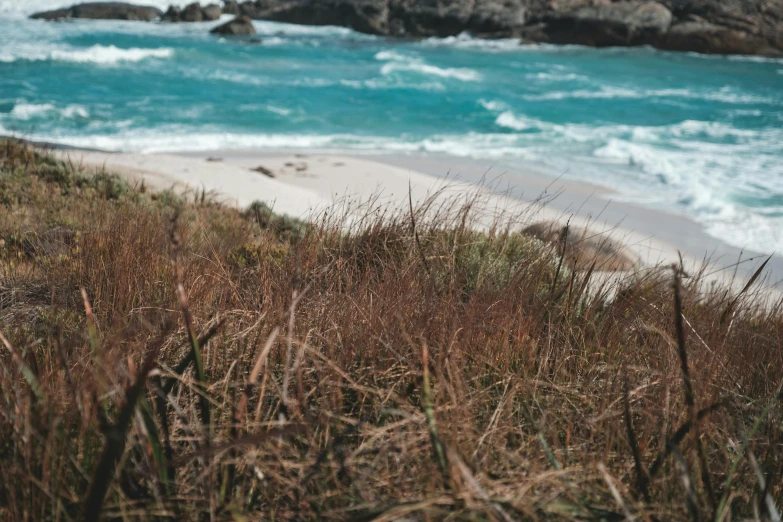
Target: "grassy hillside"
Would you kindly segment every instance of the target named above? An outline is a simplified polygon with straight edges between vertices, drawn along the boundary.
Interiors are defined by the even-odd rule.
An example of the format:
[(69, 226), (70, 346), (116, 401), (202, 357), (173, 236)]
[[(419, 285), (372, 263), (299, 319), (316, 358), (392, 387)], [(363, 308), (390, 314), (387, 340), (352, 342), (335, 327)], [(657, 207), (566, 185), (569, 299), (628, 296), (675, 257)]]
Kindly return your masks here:
[(592, 271), (573, 271), (543, 243), (498, 227), (486, 235), (470, 231), (470, 208), (453, 224), (422, 208), (391, 214), (367, 210), (365, 219), (347, 226), (340, 212), (323, 215), (311, 225), (276, 216), (262, 203), (243, 211), (212, 204), (204, 194), (149, 193), (107, 173), (92, 175), (14, 142), (0, 143), (0, 516), (5, 520), (189, 519), (193, 520), (324, 519), (347, 520), (736, 520), (775, 517), (783, 499), (783, 414), (779, 400), (783, 378), (783, 318), (778, 307), (755, 307), (751, 289), (738, 297), (725, 291), (696, 292), (700, 278), (667, 268), (629, 279), (610, 298), (589, 281)]

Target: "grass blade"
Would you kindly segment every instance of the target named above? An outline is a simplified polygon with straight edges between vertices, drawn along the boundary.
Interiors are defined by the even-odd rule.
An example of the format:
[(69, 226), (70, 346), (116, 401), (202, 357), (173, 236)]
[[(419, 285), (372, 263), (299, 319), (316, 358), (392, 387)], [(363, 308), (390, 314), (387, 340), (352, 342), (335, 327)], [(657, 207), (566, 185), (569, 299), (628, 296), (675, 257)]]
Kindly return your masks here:
[(206, 397), (207, 389), (207, 383), (199, 340), (194, 328), (192, 316), (188, 304), (187, 295), (181, 283), (177, 288), (180, 304), (190, 341), (192, 360), (194, 361), (200, 394), (199, 403), (199, 409), (204, 429), (205, 442), (209, 445), (210, 433), (210, 411), (209, 402)]
[(427, 420), (427, 425), (435, 458), (442, 473), (446, 474), (447, 468), (446, 457), (443, 447), (439, 438), (430, 382), (428, 362), (428, 350), (426, 344), (422, 347), (423, 380), (422, 399), (422, 408)]
[(769, 412), (775, 404), (778, 397), (783, 386), (783, 382), (781, 382), (774, 397), (768, 403), (757, 418), (751, 430), (747, 435), (743, 437), (743, 442), (740, 450), (733, 460), (723, 486), (723, 493), (721, 497), (716, 510), (715, 521), (719, 522), (723, 519), (732, 485), (737, 468), (748, 447), (750, 441), (755, 435)]
[(634, 429), (631, 413), (627, 375), (627, 372), (624, 379), (624, 392), (623, 399), (625, 423), (627, 434), (634, 459), (634, 463), (636, 474), (637, 487), (646, 503), (651, 501), (648, 488), (648, 478), (642, 464), (638, 443)]
[(98, 522), (102, 510), (106, 495), (116, 473), (116, 469), (125, 448), (127, 433), (133, 419), (137, 405), (142, 396), (148, 374), (152, 370), (162, 343), (158, 343), (156, 347), (147, 355), (141, 371), (136, 377), (135, 382), (125, 390), (125, 403), (121, 409), (115, 424), (109, 426), (105, 432), (106, 444), (96, 467), (85, 504), (85, 522)]
[(163, 488), (167, 495), (171, 495), (172, 493), (168, 470), (169, 466), (167, 457), (160, 439), (156, 424), (154, 420), (152, 409), (150, 404), (146, 398), (139, 399), (139, 408), (146, 432), (148, 440), (152, 449), (153, 458), (157, 467), (159, 481), (163, 486)]
[(772, 255), (770, 255), (755, 272), (740, 292), (729, 304), (721, 316), (719, 323), (724, 324), (728, 317), (733, 311), (735, 307), (741, 298), (752, 286), (759, 277), (768, 263), (772, 259)]

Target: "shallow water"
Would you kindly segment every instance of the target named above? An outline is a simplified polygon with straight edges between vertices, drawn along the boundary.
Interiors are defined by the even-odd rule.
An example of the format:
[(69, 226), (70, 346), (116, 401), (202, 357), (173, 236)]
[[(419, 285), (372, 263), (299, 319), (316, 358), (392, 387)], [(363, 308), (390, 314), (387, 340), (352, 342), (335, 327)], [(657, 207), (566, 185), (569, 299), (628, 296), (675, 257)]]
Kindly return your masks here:
[(783, 61), (743, 57), (725, 58), (659, 52), (647, 48), (597, 50), (578, 47), (520, 46), (513, 40), (483, 41), (465, 37), (419, 41), (393, 41), (332, 27), (308, 27), (256, 22), (263, 44), (254, 45), (212, 37), (207, 32), (214, 24), (181, 24), (79, 21), (55, 24), (23, 19), (22, 14), (54, 4), (48, 0), (0, 0), (0, 133), (15, 133), (77, 146), (118, 150), (161, 151), (259, 147), (407, 153), (442, 153), (543, 166), (555, 173), (609, 187), (626, 199), (679, 212), (700, 221), (711, 235), (735, 245), (765, 252), (783, 249)]

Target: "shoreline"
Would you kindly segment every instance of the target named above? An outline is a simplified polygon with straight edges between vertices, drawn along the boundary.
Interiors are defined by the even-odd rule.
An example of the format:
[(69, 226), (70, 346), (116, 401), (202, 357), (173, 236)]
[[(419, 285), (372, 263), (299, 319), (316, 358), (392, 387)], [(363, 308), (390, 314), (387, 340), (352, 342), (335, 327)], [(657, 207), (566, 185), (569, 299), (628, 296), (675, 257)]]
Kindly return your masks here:
[[(219, 202), (244, 207), (258, 199), (271, 204), (277, 212), (302, 217), (338, 203), (361, 203), (371, 200), (398, 208), (407, 208), (409, 194), (414, 203), (423, 201), (434, 192), (441, 191), (449, 197), (477, 194), (487, 214), (499, 211), (508, 215), (520, 215), (529, 224), (549, 220), (584, 227), (621, 244), (647, 269), (680, 262), (680, 251), (687, 271), (696, 271), (705, 263), (710, 266), (706, 283), (729, 284), (738, 291), (768, 256), (737, 248), (707, 234), (699, 224), (685, 216), (615, 199), (610, 189), (512, 166), (497, 161), (469, 159), (443, 155), (338, 154), (334, 153), (256, 149), (250, 150), (220, 150), (163, 154), (121, 153), (54, 147), (55, 153), (85, 167), (115, 172), (134, 182), (142, 182), (156, 190), (171, 188), (202, 190), (217, 196)], [(759, 283), (775, 296), (783, 278), (783, 257), (772, 255)]]

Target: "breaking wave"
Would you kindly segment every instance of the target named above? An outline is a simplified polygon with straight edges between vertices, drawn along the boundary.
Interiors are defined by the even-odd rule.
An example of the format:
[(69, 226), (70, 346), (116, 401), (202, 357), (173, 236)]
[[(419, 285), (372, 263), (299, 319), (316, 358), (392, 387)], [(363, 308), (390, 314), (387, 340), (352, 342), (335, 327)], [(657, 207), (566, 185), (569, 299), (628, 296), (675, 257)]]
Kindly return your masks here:
[(10, 114), (14, 119), (24, 121), (47, 116), (54, 113), (65, 119), (76, 118), (88, 118), (90, 115), (88, 110), (84, 107), (80, 105), (68, 105), (67, 107), (59, 109), (53, 104), (49, 103), (43, 104), (32, 104), (21, 102), (15, 104)]
[(443, 78), (449, 78), (467, 82), (478, 81), (481, 79), (481, 75), (476, 71), (468, 68), (443, 68), (428, 64), (424, 61), (418, 58), (402, 55), (393, 51), (381, 51), (375, 55), (376, 60), (388, 62), (381, 67), (381, 75), (390, 75), (396, 72), (413, 72)]
[(163, 59), (172, 57), (175, 51), (170, 48), (157, 48), (153, 49), (135, 48), (122, 49), (112, 45), (106, 46), (97, 44), (87, 48), (75, 48), (71, 47), (48, 50), (38, 47), (21, 46), (0, 51), (0, 62), (11, 63), (19, 61), (55, 61), (88, 64), (113, 65), (125, 62), (134, 63), (151, 58)]

